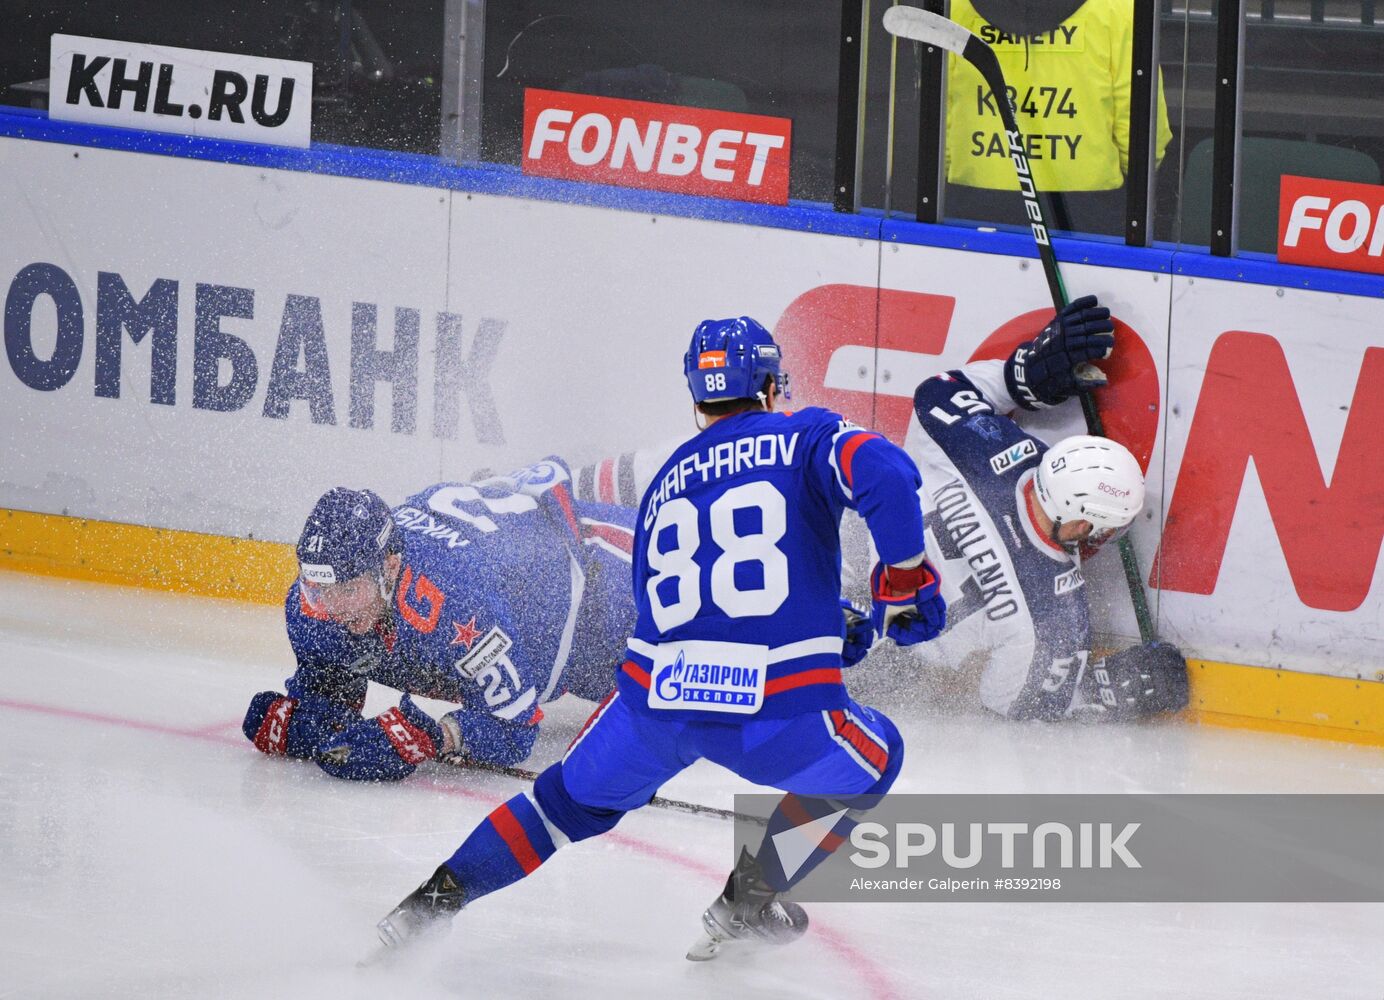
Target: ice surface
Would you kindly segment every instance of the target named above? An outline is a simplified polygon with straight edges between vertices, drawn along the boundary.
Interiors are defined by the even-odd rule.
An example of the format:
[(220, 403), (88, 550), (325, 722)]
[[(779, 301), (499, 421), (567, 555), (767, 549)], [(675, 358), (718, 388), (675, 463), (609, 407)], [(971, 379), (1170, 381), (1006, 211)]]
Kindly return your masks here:
[[(241, 998), (624, 997), (1146, 998), (1372, 998), (1384, 995), (1384, 959), (1377, 942), (1384, 905), (963, 904), (813, 905), (810, 936), (786, 950), (692, 965), (681, 958), (731, 862), (725, 821), (647, 809), (626, 818), (612, 835), (565, 849), (528, 880), (463, 912), (449, 936), (401, 967), (355, 969), (373, 942), (373, 923), (449, 854), (475, 821), (522, 786), (514, 779), (429, 766), (397, 785), (356, 785), (330, 780), (313, 766), (261, 757), (238, 732), (244, 706), (254, 691), (280, 687), (291, 666), (277, 609), (0, 573), (0, 998), (227, 997)], [(910, 750), (899, 788), (918, 791), (1384, 791), (1384, 753), (1373, 749), (1175, 724), (1124, 729), (1005, 724), (975, 714), (927, 710), (886, 678), (864, 676), (865, 685), (899, 722)], [(701, 764), (671, 782), (664, 794), (724, 805), (741, 782)], [(538, 767), (558, 755), (589, 709), (567, 698), (553, 707), (533, 763)], [(372, 689), (370, 711), (383, 709), (390, 693)]]

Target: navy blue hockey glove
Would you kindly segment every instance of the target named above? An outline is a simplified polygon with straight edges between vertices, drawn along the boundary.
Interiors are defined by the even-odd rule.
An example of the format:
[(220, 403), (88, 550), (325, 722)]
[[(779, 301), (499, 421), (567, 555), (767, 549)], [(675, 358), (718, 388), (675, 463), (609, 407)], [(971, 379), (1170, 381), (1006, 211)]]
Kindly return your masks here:
[(508, 767), (519, 764), (529, 756), (536, 741), (543, 713), (540, 707), (534, 706), (525, 721), (506, 721), (487, 713), (462, 708), (448, 713), (439, 720), (444, 736), (438, 760), (444, 763), (465, 766), (472, 762)]
[(1034, 410), (1060, 403), (1080, 392), (1087, 392), (1108, 384), (1104, 375), (1091, 361), (1109, 358), (1114, 346), (1114, 328), (1108, 308), (1099, 306), (1096, 297), (1087, 295), (1069, 303), (1035, 339), (1019, 345), (1004, 364), (1006, 386), (1012, 398), (1024, 409)]
[(842, 598), (840, 602), (845, 619), (845, 634), (842, 655), (844, 667), (854, 666), (867, 656), (874, 642), (874, 628), (870, 615), (855, 607), (849, 600)]
[(335, 777), (351, 780), (394, 781), (412, 774), (419, 763), (435, 758), (444, 738), (440, 725), (418, 707), (405, 694), (399, 705), (371, 719), (361, 721), (318, 746), (315, 757), (322, 770)]
[(264, 691), (253, 697), (241, 727), (245, 735), (262, 753), (303, 758), (312, 757), (317, 744), (360, 720), (359, 713), (349, 706), (317, 697), (293, 698), (275, 691)]
[(918, 566), (906, 569), (877, 563), (871, 573), (872, 621), (874, 632), (881, 637), (887, 636), (900, 646), (907, 646), (933, 639), (942, 632), (946, 624), (946, 603), (940, 592), (940, 575), (925, 557)]
[(1081, 690), (1087, 704), (1086, 711), (1103, 715), (1108, 721), (1123, 722), (1180, 710), (1188, 704), (1189, 688), (1186, 661), (1178, 648), (1168, 643), (1154, 641), (1115, 653), (1090, 665), (1082, 677)]

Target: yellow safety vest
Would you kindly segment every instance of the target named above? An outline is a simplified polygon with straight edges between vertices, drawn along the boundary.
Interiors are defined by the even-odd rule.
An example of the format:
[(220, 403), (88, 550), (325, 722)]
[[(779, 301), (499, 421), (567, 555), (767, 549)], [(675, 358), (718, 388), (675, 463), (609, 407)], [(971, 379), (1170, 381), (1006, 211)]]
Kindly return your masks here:
[[(1060, 26), (1034, 35), (1009, 35), (985, 21), (968, 0), (951, 0), (951, 18), (993, 46), (1017, 108), (1017, 120), (1040, 191), (1104, 191), (1122, 187), (1128, 169), (1133, 0), (1088, 0)], [(980, 74), (962, 58), (949, 57), (947, 116), (947, 180), (985, 189), (1010, 189), (1017, 185), (1004, 130), (994, 99)], [(1158, 121), (1156, 156), (1160, 162), (1171, 137), (1160, 71), (1157, 83)]]

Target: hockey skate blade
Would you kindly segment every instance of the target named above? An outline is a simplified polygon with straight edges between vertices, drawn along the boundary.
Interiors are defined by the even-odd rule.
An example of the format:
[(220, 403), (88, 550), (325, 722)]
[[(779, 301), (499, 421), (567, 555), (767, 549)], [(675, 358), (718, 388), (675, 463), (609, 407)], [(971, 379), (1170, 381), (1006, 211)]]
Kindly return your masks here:
[(688, 961), (701, 962), (712, 960), (720, 954), (721, 943), (704, 932), (696, 942), (690, 947), (685, 956)]

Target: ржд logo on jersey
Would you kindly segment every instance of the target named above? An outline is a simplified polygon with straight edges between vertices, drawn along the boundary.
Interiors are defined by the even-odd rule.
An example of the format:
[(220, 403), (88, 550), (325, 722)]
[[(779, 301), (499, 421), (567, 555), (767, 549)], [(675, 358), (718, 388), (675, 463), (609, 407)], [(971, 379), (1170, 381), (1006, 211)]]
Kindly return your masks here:
[(1032, 439), (1025, 439), (990, 458), (989, 463), (995, 474), (1000, 475), (1016, 467), (1026, 460), (1037, 456), (1038, 451), (1036, 442)]
[(1059, 596), (1075, 591), (1084, 585), (1084, 577), (1079, 566), (1054, 577), (1054, 595)]

